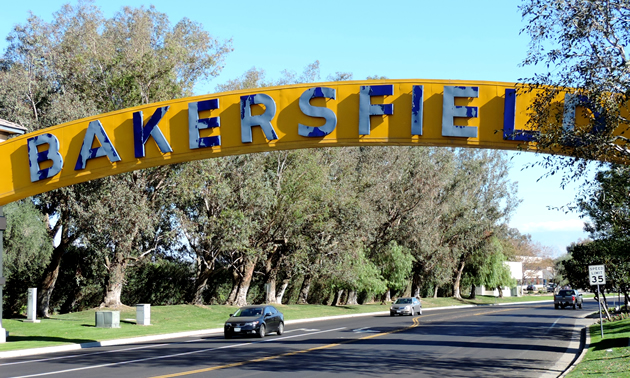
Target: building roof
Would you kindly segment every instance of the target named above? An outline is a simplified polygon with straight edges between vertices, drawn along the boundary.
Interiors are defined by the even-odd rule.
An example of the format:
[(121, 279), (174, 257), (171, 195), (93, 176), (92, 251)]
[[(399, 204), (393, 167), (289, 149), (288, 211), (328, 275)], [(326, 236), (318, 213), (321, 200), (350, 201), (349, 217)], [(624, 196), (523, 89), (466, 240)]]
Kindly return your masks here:
[(0, 132), (2, 132), (10, 135), (12, 134), (16, 134), (21, 135), (27, 132), (27, 129), (24, 127), (15, 123), (5, 120), (0, 118)]

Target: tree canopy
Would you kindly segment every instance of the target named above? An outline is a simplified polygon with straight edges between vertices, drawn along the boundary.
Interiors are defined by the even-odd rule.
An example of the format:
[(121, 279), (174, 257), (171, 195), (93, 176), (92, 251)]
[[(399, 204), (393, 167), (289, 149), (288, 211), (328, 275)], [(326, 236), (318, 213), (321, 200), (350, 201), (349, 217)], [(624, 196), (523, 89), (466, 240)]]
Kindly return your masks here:
[[(628, 139), (624, 134), (629, 128), (630, 68), (627, 49), (630, 38), (629, 17), (630, 5), (624, 0), (524, 0), (520, 8), (526, 25), (523, 30), (531, 39), (529, 51), (522, 64), (532, 66), (539, 71), (534, 77), (522, 79), (526, 87), (540, 90), (530, 110), (529, 126), (540, 133), (534, 136), (537, 148), (555, 155), (546, 156), (543, 164), (552, 175), (563, 168), (568, 168), (565, 178), (565, 182), (585, 173), (589, 159), (604, 162), (627, 162), (630, 155), (630, 150), (627, 146)], [(575, 126), (573, 120), (565, 117), (564, 106), (571, 103), (579, 105), (576, 119), (584, 119)], [(569, 93), (565, 98), (559, 97), (565, 90)], [(568, 155), (568, 159), (558, 158), (559, 155)]]

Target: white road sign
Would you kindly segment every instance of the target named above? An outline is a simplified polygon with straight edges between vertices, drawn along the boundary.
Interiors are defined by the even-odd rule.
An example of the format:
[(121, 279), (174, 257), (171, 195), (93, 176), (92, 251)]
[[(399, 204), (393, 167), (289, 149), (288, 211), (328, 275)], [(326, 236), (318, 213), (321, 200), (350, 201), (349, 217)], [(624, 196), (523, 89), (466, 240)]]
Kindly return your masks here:
[(602, 285), (606, 284), (605, 270), (605, 266), (603, 265), (589, 265), (589, 280), (591, 285)]

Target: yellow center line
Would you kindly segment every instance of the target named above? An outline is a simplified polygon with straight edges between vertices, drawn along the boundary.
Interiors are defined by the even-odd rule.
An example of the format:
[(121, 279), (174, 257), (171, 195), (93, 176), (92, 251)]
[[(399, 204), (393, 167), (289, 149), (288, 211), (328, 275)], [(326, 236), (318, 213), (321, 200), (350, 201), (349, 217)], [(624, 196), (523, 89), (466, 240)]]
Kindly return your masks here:
[(391, 331), (366, 336), (356, 339), (351, 339), (332, 344), (329, 344), (312, 348), (296, 351), (289, 352), (277, 355), (248, 360), (234, 363), (217, 366), (201, 369), (177, 373), (152, 377), (153, 378), (165, 378), (182, 376), (202, 373), (221, 369), (230, 368), (252, 363), (267, 361), (314, 351), (335, 347), (340, 345), (383, 336), (407, 330), (419, 326), (420, 324), (417, 317), (413, 319), (413, 325)]
[[(200, 369), (152, 377), (153, 378), (162, 378), (177, 377), (207, 372), (217, 370), (241, 366), (252, 363), (262, 362), (295, 355), (336, 347), (341, 345), (388, 335), (400, 332), (420, 326), (419, 317), (412, 318), (413, 324), (410, 326), (386, 332), (374, 334), (355, 339), (344, 340), (340, 342), (311, 348), (307, 349), (289, 352), (277, 355), (242, 361), (223, 365)], [(483, 312), (472, 314), (476, 316), (516, 310), (518, 308), (508, 308), (510, 309)], [(424, 318), (431, 316), (432, 315), (425, 315)], [(466, 316), (471, 316), (467, 314)]]

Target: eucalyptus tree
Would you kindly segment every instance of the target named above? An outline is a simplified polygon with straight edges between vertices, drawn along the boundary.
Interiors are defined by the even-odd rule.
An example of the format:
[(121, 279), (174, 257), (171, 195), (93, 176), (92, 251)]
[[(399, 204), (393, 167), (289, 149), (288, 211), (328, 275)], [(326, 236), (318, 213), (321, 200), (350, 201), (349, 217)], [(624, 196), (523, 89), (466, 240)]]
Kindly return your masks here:
[(38, 283), (40, 272), (48, 264), (52, 250), (52, 242), (46, 228), (46, 223), (44, 218), (31, 201), (23, 200), (6, 205), (4, 209), (4, 214), (7, 219), (7, 227), (3, 235), (3, 254), (2, 258), (4, 271), (3, 275), (6, 279), (6, 290), (7, 296), (3, 299), (5, 303), (3, 307), (4, 316), (18, 316), (26, 305), (28, 288), (35, 287)]
[(619, 165), (613, 165), (609, 169), (600, 171), (595, 175), (595, 179), (577, 195), (576, 206), (582, 218), (588, 218), (585, 229), (593, 239), (626, 238), (630, 230), (630, 200), (628, 196), (630, 189), (630, 167)]
[[(214, 76), (219, 72), (224, 55), (231, 49), (231, 43), (215, 40), (197, 23), (184, 19), (172, 27), (167, 16), (153, 8), (124, 8), (111, 19), (104, 18), (98, 7), (91, 2), (81, 1), (76, 6), (64, 5), (50, 23), (32, 15), (24, 25), (17, 25), (8, 37), (9, 46), (0, 61), (0, 113), (2, 117), (24, 125), (31, 131), (87, 116), (138, 105), (190, 95), (196, 83)], [(136, 195), (125, 196), (116, 202), (109, 202), (112, 211), (122, 214), (135, 204), (121, 201), (153, 193), (155, 188), (137, 187), (138, 183), (158, 182), (152, 176), (156, 171), (137, 173), (128, 177), (113, 178), (98, 188), (88, 187), (86, 194), (91, 194), (94, 201), (106, 202), (116, 180), (121, 187), (132, 181), (136, 183), (129, 188), (139, 191)], [(41, 197), (42, 210), (58, 216), (57, 224), (50, 227), (52, 233), (57, 228), (71, 229), (76, 214), (71, 211), (75, 190), (58, 190)], [(48, 313), (48, 299), (55, 283), (64, 248), (55, 250), (42, 284), (39, 310), (45, 317)], [(111, 235), (126, 235), (123, 240), (109, 240), (110, 249), (124, 253), (109, 259), (109, 263), (121, 262), (131, 257), (141, 256), (148, 250), (132, 248), (110, 248), (119, 242), (127, 246), (144, 244), (139, 240), (130, 243), (126, 238), (129, 234), (140, 237), (131, 221), (123, 223), (131, 227), (128, 233), (120, 232)], [(89, 235), (80, 235), (81, 228), (77, 227), (75, 233), (66, 231), (65, 246)], [(122, 285), (124, 274), (111, 274), (111, 287)], [(120, 304), (120, 299), (104, 294), (104, 303), (110, 305)], [(89, 211), (89, 199), (86, 206), (75, 210), (79, 212)], [(109, 271), (114, 272), (119, 269), (110, 266)], [(106, 192), (98, 192), (93, 190), (102, 188)]]
[(257, 181), (260, 172), (254, 167), (260, 160), (258, 154), (250, 157), (233, 157), (192, 162), (176, 167), (177, 174), (172, 176), (174, 190), (175, 222), (185, 242), (182, 247), (194, 259), (196, 272), (192, 298), (193, 304), (203, 304), (203, 293), (210, 278), (221, 269), (227, 269), (228, 260), (223, 254), (230, 251), (246, 250), (247, 242), (254, 226), (238, 206), (239, 201), (254, 204), (260, 193), (249, 181)]
[[(428, 242), (427, 226), (435, 216), (438, 196), (443, 185), (447, 172), (442, 165), (444, 159), (448, 159), (449, 151), (417, 147), (363, 148), (358, 151), (355, 185), (362, 204), (362, 223), (361, 228), (365, 234), (368, 257), (380, 267), (382, 276), (391, 278), (405, 273), (410, 278), (411, 272), (400, 265), (394, 266), (384, 262), (393, 260), (394, 255), (409, 263), (414, 260), (419, 264), (425, 263), (422, 246)], [(390, 289), (399, 290), (401, 286), (400, 282), (391, 281), (383, 293), (386, 298)], [(441, 258), (434, 255), (436, 262)]]
[(509, 164), (505, 154), (498, 152), (463, 150), (458, 157), (461, 165), (458, 171), (458, 180), (463, 190), (458, 193), (457, 206), (451, 217), (454, 226), (450, 231), (451, 236), (448, 244), (458, 257), (458, 264), (455, 272), (453, 284), (453, 296), (461, 299), (461, 292), (460, 287), (462, 274), (466, 264), (473, 255), (482, 251), (487, 244), (492, 242), (492, 236), (503, 229), (507, 229), (507, 222), (518, 201), (515, 196), (515, 188), (508, 178), (507, 172)]
[[(624, 131), (628, 131), (629, 122), (630, 68), (627, 49), (630, 41), (630, 30), (628, 22), (630, 15), (630, 4), (624, 0), (523, 0), (520, 9), (526, 25), (523, 30), (531, 38), (529, 51), (522, 64), (533, 66), (538, 72), (534, 77), (524, 79), (526, 85), (540, 90), (530, 110), (531, 115), (530, 126), (541, 132), (534, 138), (538, 149), (556, 154), (573, 156), (569, 159), (555, 159), (556, 155), (546, 156), (543, 164), (551, 175), (563, 167), (570, 167), (565, 181), (585, 172), (588, 159), (610, 162), (627, 160), (630, 156)], [(565, 103), (580, 104), (578, 115), (584, 118), (584, 125), (575, 127), (571, 121), (565, 120), (563, 107)], [(570, 95), (563, 101), (558, 96), (568, 88)]]

